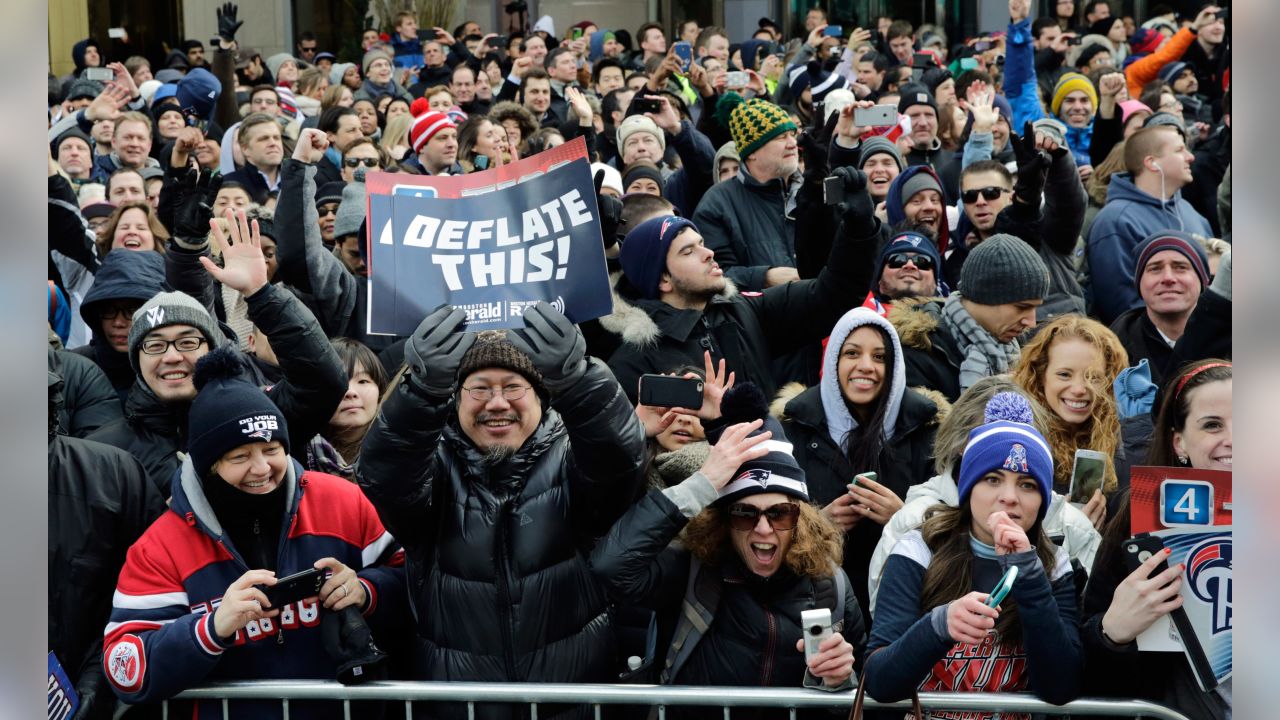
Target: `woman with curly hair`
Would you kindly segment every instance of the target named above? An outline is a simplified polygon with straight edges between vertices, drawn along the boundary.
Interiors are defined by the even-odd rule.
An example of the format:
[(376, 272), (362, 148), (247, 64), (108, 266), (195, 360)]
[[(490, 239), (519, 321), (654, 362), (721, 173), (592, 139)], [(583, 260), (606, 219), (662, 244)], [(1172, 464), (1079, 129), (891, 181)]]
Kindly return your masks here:
[[(659, 677), (663, 684), (794, 687), (798, 685), (831, 691), (849, 688), (864, 639), (862, 613), (840, 565), (843, 543), (839, 532), (810, 502), (803, 470), (797, 465), (778, 422), (767, 414), (766, 402), (759, 389), (747, 382), (726, 392), (711, 436), (715, 441), (700, 469), (675, 486), (651, 490), (618, 521), (592, 555), (593, 572), (609, 589), (615, 602), (651, 608), (661, 617), (681, 617), (681, 603), (691, 603), (705, 623), (700, 633), (678, 624)], [(833, 635), (820, 644), (818, 653), (806, 661), (801, 636), (800, 612), (817, 607), (831, 610)], [(701, 604), (710, 593), (718, 600)]]
[(1128, 356), (1115, 333), (1097, 321), (1077, 315), (1063, 315), (1043, 327), (1032, 341), (1024, 347), (1013, 374), (1015, 382), (1051, 412), (1045, 436), (1051, 447), (1055, 466), (1054, 491), (1063, 494), (1068, 493), (1076, 449), (1087, 449), (1101, 452), (1106, 458), (1102, 488), (1094, 493), (1083, 509), (1097, 529), (1101, 529), (1106, 517), (1106, 497), (1114, 494), (1119, 486), (1118, 477), (1128, 478), (1128, 467), (1123, 455), (1120, 421), (1112, 389), (1115, 379), (1128, 365)]

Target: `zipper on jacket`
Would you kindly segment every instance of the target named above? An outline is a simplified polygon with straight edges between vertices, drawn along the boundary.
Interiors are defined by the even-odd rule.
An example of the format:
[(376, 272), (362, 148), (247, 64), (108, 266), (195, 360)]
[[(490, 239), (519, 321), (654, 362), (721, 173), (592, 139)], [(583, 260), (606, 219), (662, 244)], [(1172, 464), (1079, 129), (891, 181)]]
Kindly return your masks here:
[(768, 604), (764, 604), (763, 608), (765, 612), (766, 620), (767, 634), (761, 669), (760, 685), (766, 687), (771, 685), (771, 679), (776, 652), (777, 638), (777, 621)]
[(510, 499), (504, 499), (499, 507), (496, 519), (495, 556), (495, 572), (497, 592), (499, 623), (505, 650), (503, 654), (508, 683), (517, 681), (512, 628), (512, 620), (510, 614), (511, 600), (507, 577), (506, 524), (511, 504)]

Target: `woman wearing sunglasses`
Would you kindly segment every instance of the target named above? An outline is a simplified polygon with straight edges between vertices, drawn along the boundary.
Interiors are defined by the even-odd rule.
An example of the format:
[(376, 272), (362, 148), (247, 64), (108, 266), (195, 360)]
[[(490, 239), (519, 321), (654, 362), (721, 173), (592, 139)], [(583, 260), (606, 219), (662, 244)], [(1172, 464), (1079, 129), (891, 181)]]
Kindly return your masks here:
[[(1062, 704), (1077, 696), (1083, 664), (1073, 577), (1068, 554), (1049, 539), (1041, 526), (1052, 499), (1053, 457), (1048, 444), (1034, 426), (1029, 401), (1015, 393), (997, 393), (986, 406), (985, 423), (972, 430), (959, 467), (959, 507), (936, 506), (920, 528), (903, 535), (885, 564), (864, 678), (868, 695), (885, 702), (907, 698), (917, 691), (964, 692), (1015, 692), (1029, 689), (1046, 702)], [(1018, 571), (1004, 599), (992, 596), (1014, 567)], [(994, 718), (995, 712), (966, 714), (966, 718)]]
[[(619, 603), (648, 607), (676, 625), (665, 657), (654, 658), (663, 684), (795, 687), (799, 685), (828, 690), (848, 689), (864, 640), (862, 613), (840, 565), (842, 545), (838, 530), (811, 505), (803, 470), (797, 464), (776, 420), (768, 416), (762, 392), (748, 382), (726, 391), (711, 436), (715, 441), (702, 467), (678, 485), (650, 491), (622, 517), (592, 554), (593, 570)], [(831, 611), (832, 634), (806, 663), (801, 636), (801, 612), (821, 608)], [(700, 616), (704, 629), (693, 628), (680, 611), (685, 602)]]
[[(794, 443), (796, 462), (805, 470), (809, 493), (818, 507), (844, 534), (844, 566), (863, 610), (868, 610), (868, 565), (884, 526), (901, 505), (909, 487), (928, 481), (935, 433), (948, 402), (938, 393), (923, 394), (907, 387), (898, 334), (889, 322), (867, 307), (850, 310), (837, 322), (826, 344), (821, 383), (789, 398), (789, 385), (780, 393), (779, 404), (786, 404), (780, 416), (787, 437)], [(863, 473), (876, 473), (874, 480)]]

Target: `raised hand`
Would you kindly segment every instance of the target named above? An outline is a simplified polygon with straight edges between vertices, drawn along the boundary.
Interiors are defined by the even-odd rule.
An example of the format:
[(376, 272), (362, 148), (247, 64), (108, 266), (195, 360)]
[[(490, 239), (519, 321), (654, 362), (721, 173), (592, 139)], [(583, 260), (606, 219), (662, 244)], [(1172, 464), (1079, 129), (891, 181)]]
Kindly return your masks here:
[(405, 344), (405, 357), (411, 383), (430, 396), (441, 398), (447, 397), (453, 388), (462, 357), (475, 341), (475, 333), (464, 332), (463, 327), (466, 321), (466, 312), (445, 303), (424, 318)]
[(244, 211), (228, 208), (224, 216), (228, 223), (228, 235), (224, 235), (219, 225), (210, 218), (209, 224), (215, 238), (222, 249), (223, 267), (219, 268), (208, 256), (201, 256), (200, 261), (207, 271), (220, 283), (237, 291), (244, 297), (252, 296), (268, 284), (267, 265), (261, 246), (261, 237), (257, 220), (250, 224)]
[(216, 9), (218, 36), (229, 43), (235, 42), (235, 35), (239, 28), (243, 25), (243, 21), (237, 21), (238, 8), (236, 4), (230, 2), (226, 2), (220, 7)]
[(850, 488), (849, 493), (855, 500), (854, 511), (882, 525), (886, 524), (889, 520), (904, 504), (894, 491), (876, 481), (860, 475), (855, 485)]
[(1005, 555), (1028, 551), (1033, 549), (1024, 529), (1009, 517), (1005, 511), (998, 511), (993, 513), (988, 517), (987, 526), (993, 537), (997, 555)]
[(132, 76), (121, 62), (108, 63), (107, 67), (113, 71), (114, 75), (114, 81), (123, 88), (128, 91), (130, 100), (140, 94), (137, 86)]
[(326, 557), (314, 562), (313, 567), (319, 569), (328, 569), (331, 573), (319, 591), (319, 598), (325, 608), (336, 612), (351, 606), (358, 608), (364, 607), (367, 595), (364, 585), (358, 581), (355, 570), (333, 557)]
[[(843, 684), (852, 675), (854, 663), (853, 646), (844, 639), (841, 633), (833, 632), (832, 636), (821, 642), (818, 648), (820, 652), (806, 661), (809, 672), (816, 677), (821, 678), (828, 687), (836, 687)], [(804, 642), (803, 637), (796, 645), (798, 651), (803, 652)]]
[(129, 89), (113, 81), (106, 84), (104, 89), (85, 109), (85, 118), (91, 121), (106, 120), (114, 120), (119, 117), (121, 111), (128, 103), (132, 95)]
[(758, 419), (748, 423), (741, 423), (730, 426), (723, 432), (718, 442), (713, 445), (700, 470), (716, 489), (720, 490), (730, 482), (739, 467), (745, 462), (763, 457), (767, 454), (768, 448), (762, 444), (773, 436), (769, 430), (749, 438), (750, 433), (760, 428), (764, 420)]
[(1106, 637), (1119, 644), (1127, 644), (1148, 628), (1158, 619), (1182, 606), (1182, 597), (1179, 591), (1185, 566), (1181, 564), (1170, 567), (1151, 578), (1161, 562), (1167, 561), (1171, 552), (1167, 547), (1153, 555), (1124, 579), (1116, 588), (1110, 605), (1102, 618), (1101, 625)]
[(508, 340), (519, 350), (526, 354), (542, 376), (545, 386), (553, 394), (566, 390), (578, 382), (587, 371), (585, 339), (577, 326), (545, 301), (539, 301), (536, 305), (523, 311), (525, 327), (509, 331)]
[(295, 145), (292, 158), (308, 164), (314, 164), (324, 157), (325, 152), (330, 144), (326, 133), (316, 128), (306, 128), (301, 131)]
[[(701, 420), (715, 420), (721, 416), (720, 405), (725, 392), (733, 386), (735, 381), (735, 373), (726, 371), (726, 361), (722, 358), (718, 364), (718, 368), (713, 362), (709, 351), (704, 351), (704, 363), (705, 379), (703, 383), (703, 405), (696, 413)], [(696, 377), (696, 374), (688, 373), (684, 377)]]

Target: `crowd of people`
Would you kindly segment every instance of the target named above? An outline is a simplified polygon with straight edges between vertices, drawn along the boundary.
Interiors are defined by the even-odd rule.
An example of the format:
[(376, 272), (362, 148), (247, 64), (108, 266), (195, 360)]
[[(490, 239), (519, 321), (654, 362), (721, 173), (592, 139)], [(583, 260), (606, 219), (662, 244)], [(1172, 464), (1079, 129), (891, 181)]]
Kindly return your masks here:
[[(1131, 572), (1119, 548), (1130, 536), (1129, 468), (1144, 464), (1231, 471), (1231, 116), (1229, 11), (1214, 5), (1154, 5), (1147, 18), (1120, 17), (1106, 0), (1056, 0), (1052, 16), (1031, 18), (1029, 0), (1008, 0), (1009, 23), (963, 39), (892, 17), (839, 18), (812, 7), (791, 31), (764, 17), (750, 38), (690, 21), (622, 29), (544, 15), (524, 32), (501, 36), (470, 20), (450, 31), (403, 12), (362, 33), (360, 56), (338, 57), (302, 31), (292, 51), (267, 56), (238, 42), (238, 7), (219, 6), (215, 41), (186, 40), (160, 59), (85, 40), (74, 45), (74, 73), (49, 79), (49, 649), (76, 689), (80, 718), (145, 717), (178, 692), (220, 679), (295, 679), (649, 683), (860, 690), (883, 702), (921, 692), (1028, 692), (1058, 705), (1083, 695), (1155, 700), (1196, 719), (1231, 718), (1230, 682), (1204, 693), (1182, 654), (1138, 652), (1136, 636), (1181, 605), (1182, 566), (1158, 570), (1163, 552)], [(545, 301), (525, 311), (522, 328), (473, 332), (461, 308), (438, 307), (406, 338), (368, 331), (367, 172), (455, 175), (497, 168), (580, 137), (588, 148), (613, 311), (577, 325)], [(665, 375), (694, 381), (701, 402), (646, 405), (644, 379)], [(1083, 502), (1068, 501), (1077, 450), (1105, 457), (1101, 487)], [(802, 612), (828, 610), (830, 633), (806, 650)], [(279, 702), (233, 701), (233, 717), (280, 717)], [(292, 703), (290, 717), (340, 717), (339, 703)], [(466, 706), (418, 703), (424, 717), (464, 716)], [(528, 708), (481, 703), (479, 717), (519, 717)], [(1019, 571), (1007, 597), (996, 603), (989, 594), (1010, 567)], [(221, 717), (221, 702), (192, 703), (192, 717)], [(546, 715), (585, 717), (587, 708), (550, 706)], [(930, 711), (930, 718), (996, 716)]]

